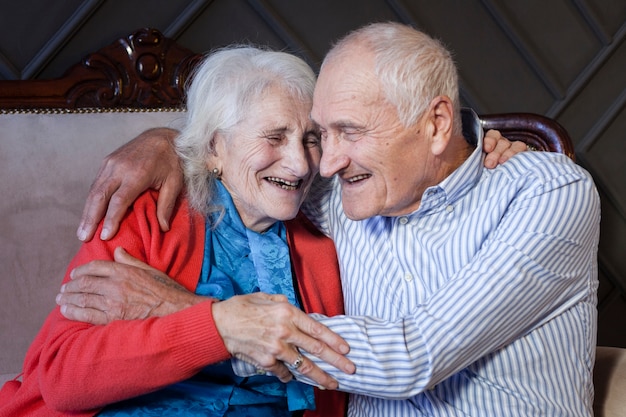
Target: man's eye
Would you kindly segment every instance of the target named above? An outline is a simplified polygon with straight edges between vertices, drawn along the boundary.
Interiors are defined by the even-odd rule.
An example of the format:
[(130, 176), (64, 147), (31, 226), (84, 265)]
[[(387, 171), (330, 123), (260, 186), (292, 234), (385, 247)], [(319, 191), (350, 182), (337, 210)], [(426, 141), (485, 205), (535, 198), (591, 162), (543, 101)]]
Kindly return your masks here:
[(356, 141), (360, 139), (362, 137), (363, 133), (362, 131), (355, 129), (347, 129), (342, 131), (342, 138), (348, 141)]

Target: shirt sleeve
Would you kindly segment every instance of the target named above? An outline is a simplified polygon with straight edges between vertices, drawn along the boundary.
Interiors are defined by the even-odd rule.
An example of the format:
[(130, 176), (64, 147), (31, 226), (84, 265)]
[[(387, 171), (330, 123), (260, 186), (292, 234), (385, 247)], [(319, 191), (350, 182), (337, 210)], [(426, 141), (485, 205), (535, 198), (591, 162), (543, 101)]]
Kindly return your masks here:
[[(592, 180), (583, 170), (565, 170), (550, 176), (542, 174), (526, 176), (523, 181), (526, 185), (515, 190), (506, 207), (484, 213), (485, 224), (493, 224), (479, 250), (422, 304), (408, 315), (394, 321), (371, 317), (336, 316), (331, 318), (319, 315), (311, 315), (343, 337), (350, 344), (349, 358), (356, 364), (357, 372), (349, 376), (307, 353), (308, 357), (337, 380), (342, 391), (389, 399), (407, 399), (430, 388), (486, 355), (504, 347), (581, 303), (594, 303), (597, 278), (596, 260), (600, 212), (599, 199)], [(514, 191), (498, 190), (501, 194)], [(310, 382), (298, 375), (303, 382)]]

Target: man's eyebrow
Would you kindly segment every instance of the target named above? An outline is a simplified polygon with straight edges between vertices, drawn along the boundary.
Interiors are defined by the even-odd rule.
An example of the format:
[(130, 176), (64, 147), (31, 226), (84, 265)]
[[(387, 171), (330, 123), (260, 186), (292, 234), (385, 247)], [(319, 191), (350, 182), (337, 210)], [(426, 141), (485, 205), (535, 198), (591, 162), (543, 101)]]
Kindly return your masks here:
[[(342, 129), (348, 128), (362, 130), (364, 129), (364, 126), (354, 123), (356, 122), (345, 120), (339, 120), (332, 122), (329, 126), (330, 128), (337, 129), (341, 130)], [(320, 125), (311, 117), (313, 116), (309, 116), (311, 120), (314, 124), (317, 129), (321, 129)]]
[(349, 129), (360, 130), (364, 130), (365, 128), (363, 125), (355, 123), (354, 121), (342, 120), (338, 120), (333, 122), (332, 122), (330, 126), (334, 129), (341, 130)]

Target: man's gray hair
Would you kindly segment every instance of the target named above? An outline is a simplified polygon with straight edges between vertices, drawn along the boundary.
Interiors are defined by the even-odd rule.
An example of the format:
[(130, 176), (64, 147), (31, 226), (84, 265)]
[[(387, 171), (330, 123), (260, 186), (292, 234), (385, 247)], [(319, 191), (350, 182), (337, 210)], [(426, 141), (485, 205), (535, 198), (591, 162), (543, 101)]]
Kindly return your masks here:
[(339, 55), (356, 43), (364, 45), (374, 53), (376, 75), (380, 81), (387, 100), (396, 107), (401, 122), (406, 126), (414, 124), (424, 113), (432, 99), (441, 95), (449, 96), (454, 106), (454, 134), (461, 134), (459, 94), (457, 69), (451, 53), (441, 42), (421, 32), (406, 25), (394, 22), (369, 24), (348, 34), (337, 43), (326, 56), (325, 62)]
[(208, 157), (214, 152), (214, 139), (216, 134), (222, 134), (229, 141), (237, 140), (230, 134), (235, 126), (246, 117), (251, 102), (262, 95), (268, 88), (277, 86), (301, 100), (312, 100), (316, 78), (314, 72), (302, 59), (290, 54), (257, 47), (239, 45), (221, 49), (206, 56), (192, 75), (186, 98), (187, 114), (185, 125), (175, 143), (176, 150), (182, 162), (188, 197), (192, 207), (203, 214), (219, 209), (210, 205), (211, 198), (214, 193), (211, 168), (207, 166)]

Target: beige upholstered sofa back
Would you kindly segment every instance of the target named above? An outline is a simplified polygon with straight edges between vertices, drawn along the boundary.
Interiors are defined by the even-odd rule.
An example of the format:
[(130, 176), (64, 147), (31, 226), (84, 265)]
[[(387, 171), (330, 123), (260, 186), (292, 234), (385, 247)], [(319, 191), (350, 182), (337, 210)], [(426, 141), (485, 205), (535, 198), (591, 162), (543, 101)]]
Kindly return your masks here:
[[(168, 125), (176, 128), (180, 127), (184, 112), (151, 112), (67, 114), (0, 114), (0, 385), (19, 374), (26, 350), (49, 312), (55, 307), (54, 299), (68, 264), (80, 244), (75, 235), (85, 198), (102, 160), (108, 153), (149, 127)], [(625, 415), (624, 395), (626, 387), (626, 350), (599, 347), (595, 373), (596, 397), (594, 407), (597, 416), (611, 417)]]
[(0, 382), (13, 377), (20, 372), (26, 350), (49, 312), (56, 306), (54, 300), (67, 266), (80, 244), (75, 234), (89, 187), (104, 157), (113, 150), (149, 127), (168, 125), (179, 127), (185, 113), (179, 111), (161, 111), (157, 112), (123, 112), (52, 114), (0, 114)]

